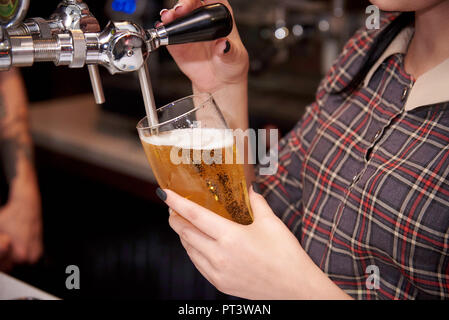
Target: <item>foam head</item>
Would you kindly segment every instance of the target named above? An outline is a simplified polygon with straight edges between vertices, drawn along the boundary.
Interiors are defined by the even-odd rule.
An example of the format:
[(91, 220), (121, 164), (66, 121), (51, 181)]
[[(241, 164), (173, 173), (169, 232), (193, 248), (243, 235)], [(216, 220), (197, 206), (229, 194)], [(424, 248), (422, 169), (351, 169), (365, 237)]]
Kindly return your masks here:
[(178, 129), (147, 137), (141, 137), (142, 141), (149, 144), (159, 146), (171, 146), (183, 149), (206, 150), (211, 150), (232, 147), (234, 142), (232, 131), (227, 129), (197, 128), (188, 128), (184, 129)]

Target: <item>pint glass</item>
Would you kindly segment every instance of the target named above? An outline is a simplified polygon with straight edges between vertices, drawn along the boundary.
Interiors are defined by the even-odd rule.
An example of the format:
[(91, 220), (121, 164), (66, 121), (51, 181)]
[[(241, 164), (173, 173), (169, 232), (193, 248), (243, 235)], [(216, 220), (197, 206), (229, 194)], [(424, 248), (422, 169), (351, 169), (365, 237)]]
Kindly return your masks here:
[(181, 99), (162, 107), (157, 110), (158, 124), (150, 127), (148, 118), (142, 119), (136, 127), (147, 158), (159, 185), (164, 189), (169, 189), (190, 200), (228, 219), (245, 225), (252, 224), (253, 217), (249, 202), (243, 166), (238, 160), (235, 140), (213, 98), (209, 93), (191, 96)]

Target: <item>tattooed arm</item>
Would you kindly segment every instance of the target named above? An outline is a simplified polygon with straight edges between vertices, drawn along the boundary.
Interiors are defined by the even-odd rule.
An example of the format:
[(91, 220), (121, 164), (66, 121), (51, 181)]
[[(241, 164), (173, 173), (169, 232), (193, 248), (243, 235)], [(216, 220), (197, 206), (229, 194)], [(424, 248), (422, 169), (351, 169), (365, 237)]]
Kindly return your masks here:
[(39, 258), (42, 252), (40, 198), (37, 181), (32, 159), (32, 144), (28, 124), (27, 103), (25, 91), (20, 75), (15, 69), (8, 72), (0, 72), (0, 162), (3, 167), (9, 187), (9, 197), (6, 205), (0, 209), (0, 269), (7, 269), (17, 263), (33, 263)]

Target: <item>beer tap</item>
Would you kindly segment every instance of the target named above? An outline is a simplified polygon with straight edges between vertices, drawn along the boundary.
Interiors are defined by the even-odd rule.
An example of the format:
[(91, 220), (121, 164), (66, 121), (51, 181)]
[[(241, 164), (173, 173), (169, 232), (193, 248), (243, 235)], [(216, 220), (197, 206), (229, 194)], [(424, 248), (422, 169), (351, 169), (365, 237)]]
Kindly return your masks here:
[(14, 66), (21, 67), (30, 66), (37, 62), (52, 62), (57, 66), (67, 66), (71, 68), (82, 68), (87, 64), (96, 102), (101, 103), (105, 102), (98, 66), (104, 66), (111, 74), (131, 72), (138, 72), (141, 88), (146, 109), (150, 119), (157, 121), (148, 67), (146, 61), (150, 54), (162, 46), (212, 40), (227, 36), (232, 30), (233, 24), (232, 17), (228, 9), (222, 4), (212, 4), (201, 7), (193, 11), (189, 14), (170, 23), (153, 29), (146, 30), (137, 24), (126, 21), (108, 23), (105, 29), (101, 31), (97, 20), (91, 13), (87, 5), (81, 0), (63, 0), (48, 20), (41, 18), (34, 18), (21, 22), (28, 6), (29, 0), (17, 0), (16, 12), (8, 19), (0, 16), (0, 71), (5, 71)]

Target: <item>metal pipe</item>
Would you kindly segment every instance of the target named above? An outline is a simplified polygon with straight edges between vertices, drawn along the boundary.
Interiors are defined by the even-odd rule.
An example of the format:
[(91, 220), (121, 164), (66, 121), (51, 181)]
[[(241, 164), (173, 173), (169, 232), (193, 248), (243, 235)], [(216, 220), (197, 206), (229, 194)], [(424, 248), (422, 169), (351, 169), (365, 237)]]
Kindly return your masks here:
[(97, 104), (101, 104), (105, 103), (105, 98), (102, 84), (101, 79), (99, 72), (98, 66), (96, 65), (88, 65), (88, 69), (90, 77), (95, 100)]
[(37, 62), (48, 62), (48, 61), (56, 63), (58, 62), (60, 49), (57, 39), (47, 39), (43, 40), (34, 40), (34, 60)]
[(142, 67), (138, 70), (138, 74), (142, 93), (144, 101), (146, 113), (148, 118), (148, 122), (150, 126), (155, 126), (158, 124), (158, 120), (155, 101), (149, 73), (148, 65), (145, 62)]

